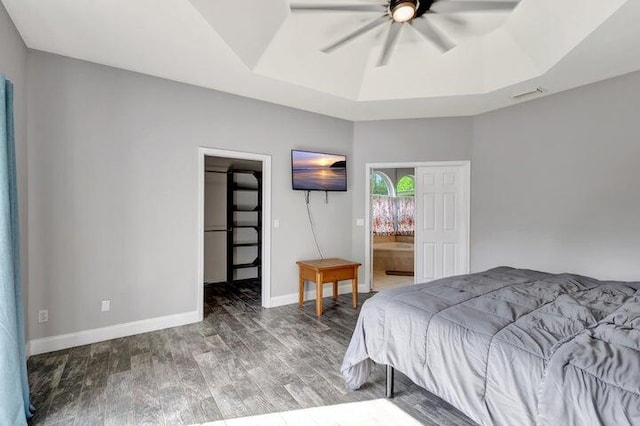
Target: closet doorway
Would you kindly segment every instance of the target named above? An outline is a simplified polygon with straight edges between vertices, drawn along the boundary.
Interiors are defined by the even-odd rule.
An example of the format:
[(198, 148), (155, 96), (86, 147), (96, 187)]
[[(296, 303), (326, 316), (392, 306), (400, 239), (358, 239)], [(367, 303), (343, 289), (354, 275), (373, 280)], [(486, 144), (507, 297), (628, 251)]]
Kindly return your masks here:
[(199, 151), (199, 234), (197, 299), (199, 315), (203, 318), (203, 302), (205, 298), (205, 288), (209, 294), (218, 286), (236, 286), (238, 291), (251, 292), (253, 303), (265, 307), (269, 307), (270, 291), (269, 269), (270, 263), (270, 237), (269, 226), (262, 226), (270, 224), (270, 156), (258, 154), (202, 148)]

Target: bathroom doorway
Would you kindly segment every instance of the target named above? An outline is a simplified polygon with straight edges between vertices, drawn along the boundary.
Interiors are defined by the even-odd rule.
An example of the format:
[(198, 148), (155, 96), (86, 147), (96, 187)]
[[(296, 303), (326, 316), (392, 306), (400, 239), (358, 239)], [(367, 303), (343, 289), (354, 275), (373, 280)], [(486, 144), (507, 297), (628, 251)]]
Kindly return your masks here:
[(380, 163), (367, 163), (365, 167), (366, 173), (365, 210), (368, 214), (365, 219), (365, 281), (372, 291), (426, 282), (449, 276), (469, 273), (470, 197), (471, 181), (470, 171), (471, 161), (436, 161), (432, 162)]
[(369, 195), (370, 201), (370, 220), (371, 262), (372, 266), (371, 285), (374, 291), (389, 288), (394, 288), (414, 284), (415, 247), (414, 242), (415, 228), (415, 168), (376, 168), (371, 170)]

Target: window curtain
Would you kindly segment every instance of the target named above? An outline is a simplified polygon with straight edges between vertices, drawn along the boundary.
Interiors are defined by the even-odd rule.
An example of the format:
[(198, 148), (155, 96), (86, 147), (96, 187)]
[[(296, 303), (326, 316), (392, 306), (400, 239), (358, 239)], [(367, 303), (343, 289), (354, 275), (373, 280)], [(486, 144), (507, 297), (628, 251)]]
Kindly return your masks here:
[(374, 235), (383, 236), (406, 235), (414, 235), (415, 197), (407, 196), (396, 197), (379, 195), (371, 195), (373, 231)]
[(414, 225), (415, 203), (415, 197), (410, 196), (395, 197), (396, 203), (396, 235), (414, 235)]
[(372, 203), (372, 209), (373, 229), (374, 235), (384, 236), (391, 235), (395, 235), (394, 212), (393, 197), (377, 195), (373, 195), (371, 199)]
[(30, 404), (26, 364), (20, 265), (19, 256), (18, 210), (13, 118), (13, 88), (11, 83), (0, 73), (0, 425), (26, 425), (33, 409)]

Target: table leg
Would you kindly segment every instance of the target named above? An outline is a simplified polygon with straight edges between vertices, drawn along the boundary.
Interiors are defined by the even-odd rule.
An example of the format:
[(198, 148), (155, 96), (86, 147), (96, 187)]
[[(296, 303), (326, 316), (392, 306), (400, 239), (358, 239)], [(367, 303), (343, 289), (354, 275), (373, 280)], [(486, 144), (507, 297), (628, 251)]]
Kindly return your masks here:
[(303, 307), (304, 301), (304, 281), (303, 276), (301, 271), (300, 270), (299, 279), (299, 306), (302, 307)]
[(334, 301), (337, 300), (338, 296), (338, 281), (334, 281), (333, 286), (333, 299)]
[(352, 280), (352, 291), (353, 307), (357, 309), (358, 303), (358, 269), (356, 266), (354, 269), (354, 277)]
[(321, 273), (317, 273), (316, 276), (316, 312), (317, 316), (322, 316), (323, 312), (323, 308), (322, 304), (323, 302), (322, 298), (323, 292), (323, 285), (322, 280), (323, 278)]

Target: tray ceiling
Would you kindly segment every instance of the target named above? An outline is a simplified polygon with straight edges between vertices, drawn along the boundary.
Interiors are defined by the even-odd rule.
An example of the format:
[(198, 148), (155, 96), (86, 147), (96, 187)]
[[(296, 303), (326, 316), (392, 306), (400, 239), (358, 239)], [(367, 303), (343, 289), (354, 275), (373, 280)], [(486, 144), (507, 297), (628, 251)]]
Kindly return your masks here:
[[(471, 115), (515, 104), (514, 94), (541, 87), (549, 94), (640, 69), (640, 30), (636, 24), (640, 18), (640, 2), (629, 0), (523, 0), (510, 12), (488, 11), (454, 14), (452, 19), (437, 15), (429, 16), (430, 23), (456, 43), (456, 47), (444, 54), (404, 23), (388, 66), (376, 67), (387, 29), (385, 25), (326, 55), (320, 49), (380, 15), (372, 12), (290, 12), (288, 0), (239, 0), (235, 1), (189, 0), (98, 0), (87, 2), (72, 0), (2, 0), (28, 47), (44, 51), (351, 120)], [(330, 0), (323, 4), (355, 3), (351, 0)], [(377, 0), (359, 0), (365, 5)]]

